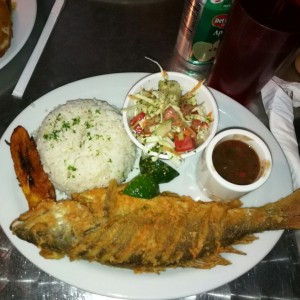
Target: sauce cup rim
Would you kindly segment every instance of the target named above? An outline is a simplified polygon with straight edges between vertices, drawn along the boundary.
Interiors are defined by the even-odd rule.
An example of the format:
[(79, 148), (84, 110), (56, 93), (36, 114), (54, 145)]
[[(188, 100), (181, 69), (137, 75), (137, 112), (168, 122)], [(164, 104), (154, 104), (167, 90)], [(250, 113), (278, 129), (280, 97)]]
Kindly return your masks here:
[[(206, 155), (205, 159), (206, 159), (207, 166), (209, 170), (217, 182), (225, 188), (236, 192), (247, 193), (251, 191), (256, 189), (266, 182), (271, 172), (272, 166), (272, 158), (271, 153), (268, 147), (264, 141), (259, 137), (255, 134), (245, 129), (229, 129), (220, 132), (213, 138), (207, 147), (206, 151)], [(262, 150), (265, 156), (265, 161), (268, 161), (268, 166), (263, 173), (257, 180), (250, 184), (246, 185), (240, 185), (232, 183), (223, 178), (216, 170), (213, 164), (212, 159), (212, 153), (216, 145), (223, 139), (227, 137), (233, 136), (238, 135), (245, 136), (255, 142)]]

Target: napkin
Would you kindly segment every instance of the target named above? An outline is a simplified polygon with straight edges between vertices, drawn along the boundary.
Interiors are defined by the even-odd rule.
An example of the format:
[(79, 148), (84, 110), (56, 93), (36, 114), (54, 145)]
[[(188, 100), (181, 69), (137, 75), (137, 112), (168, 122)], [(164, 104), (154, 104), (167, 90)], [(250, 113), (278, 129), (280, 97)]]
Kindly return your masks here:
[(278, 84), (284, 91), (293, 101), (293, 107), (299, 107), (300, 105), (300, 82), (294, 82), (286, 81), (278, 77), (275, 76), (272, 78), (274, 82)]
[(293, 123), (294, 117), (293, 107), (300, 106), (300, 86), (295, 83), (289, 84), (288, 82), (280, 80), (278, 77), (273, 77), (261, 90), (262, 99), (265, 110), (269, 118), (269, 126), (271, 131), (280, 145), (285, 155), (290, 168), (292, 177), (294, 190), (300, 187), (300, 159), (297, 140)]

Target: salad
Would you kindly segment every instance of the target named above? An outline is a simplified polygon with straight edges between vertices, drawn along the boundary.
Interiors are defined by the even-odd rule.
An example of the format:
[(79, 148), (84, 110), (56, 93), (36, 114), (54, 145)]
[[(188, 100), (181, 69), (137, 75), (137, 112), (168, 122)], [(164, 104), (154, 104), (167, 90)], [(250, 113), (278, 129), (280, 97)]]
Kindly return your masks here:
[(208, 136), (210, 123), (213, 122), (213, 117), (211, 112), (207, 112), (203, 104), (197, 103), (196, 94), (202, 83), (200, 80), (192, 90), (184, 94), (180, 85), (176, 80), (169, 80), (166, 72), (164, 72), (162, 78), (158, 83), (157, 89), (146, 90), (142, 88), (139, 93), (128, 95), (135, 104), (125, 109), (132, 110), (133, 117), (129, 121), (130, 130), (139, 142), (144, 145), (144, 152), (148, 153), (167, 154), (170, 158), (175, 157), (180, 158), (181, 154), (192, 151), (204, 142)]

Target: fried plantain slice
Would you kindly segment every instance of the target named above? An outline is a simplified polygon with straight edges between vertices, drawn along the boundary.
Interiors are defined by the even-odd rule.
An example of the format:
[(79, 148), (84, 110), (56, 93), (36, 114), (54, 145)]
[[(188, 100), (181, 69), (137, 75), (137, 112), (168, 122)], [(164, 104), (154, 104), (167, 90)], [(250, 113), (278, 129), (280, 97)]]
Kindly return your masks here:
[(26, 129), (21, 126), (17, 126), (13, 131), (10, 142), (10, 148), (16, 175), (23, 192), (27, 200), (30, 209), (34, 208), (42, 201), (51, 199), (52, 200), (56, 199), (55, 189), (48, 176), (43, 169), (34, 139), (30, 137)]

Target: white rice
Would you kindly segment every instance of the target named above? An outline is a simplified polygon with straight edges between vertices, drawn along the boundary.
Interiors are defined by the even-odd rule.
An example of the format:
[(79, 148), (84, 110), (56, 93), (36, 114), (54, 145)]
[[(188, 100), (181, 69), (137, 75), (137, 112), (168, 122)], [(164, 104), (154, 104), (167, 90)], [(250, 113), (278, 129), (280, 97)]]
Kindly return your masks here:
[(93, 99), (68, 100), (66, 104), (59, 106), (49, 113), (40, 126), (35, 137), (38, 149), (45, 172), (48, 174), (55, 187), (62, 192), (69, 194), (108, 185), (110, 179), (115, 179), (119, 182), (125, 181), (129, 173), (132, 169), (135, 161), (136, 153), (135, 147), (126, 133), (124, 129), (120, 112), (106, 102)]

